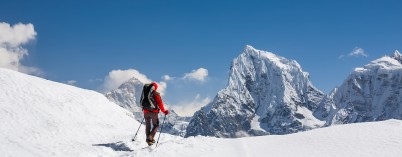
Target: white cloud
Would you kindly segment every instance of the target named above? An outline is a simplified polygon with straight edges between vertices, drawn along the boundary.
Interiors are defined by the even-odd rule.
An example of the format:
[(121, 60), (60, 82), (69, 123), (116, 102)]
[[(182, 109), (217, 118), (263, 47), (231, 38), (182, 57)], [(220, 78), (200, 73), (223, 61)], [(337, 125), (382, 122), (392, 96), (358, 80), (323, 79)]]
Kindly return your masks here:
[(355, 47), (352, 51), (352, 52), (348, 54), (348, 56), (355, 57), (365, 57), (369, 56), (365, 53), (364, 49), (357, 47)]
[(21, 46), (35, 39), (37, 33), (36, 33), (32, 24), (23, 24), (19, 23), (12, 26), (7, 23), (1, 22), (0, 25), (0, 67), (14, 70), (19, 71), (25, 73), (37, 75), (43, 75), (40, 69), (34, 67), (30, 67), (22, 65), (21, 62), (24, 58), (29, 55), (28, 51)]
[(31, 24), (25, 24), (19, 23), (12, 26), (11, 25), (7, 23), (1, 22), (0, 25), (0, 44), (3, 45), (3, 44), (8, 45), (11, 47), (19, 47), (19, 46), (28, 42), (34, 39), (37, 34), (34, 30), (34, 26)]
[(117, 88), (123, 83), (134, 77), (136, 78), (143, 83), (147, 83), (152, 81), (151, 80), (147, 78), (147, 76), (134, 69), (130, 69), (126, 70), (113, 70), (109, 72), (109, 73), (104, 79), (103, 85), (101, 87), (101, 92), (105, 93)]
[[(136, 78), (143, 83), (148, 83), (153, 82), (152, 80), (148, 78), (145, 74), (143, 74), (138, 71), (134, 69), (130, 69), (126, 70), (114, 70), (110, 71), (108, 75), (105, 78), (103, 83), (100, 88), (101, 93), (105, 93), (117, 88), (123, 83), (134, 77)], [(167, 86), (166, 82), (160, 81), (162, 82), (158, 82), (158, 92), (162, 93), (160, 94), (163, 95), (164, 95)]]
[(72, 85), (76, 85), (74, 84), (78, 81), (74, 80), (70, 80), (66, 82), (67, 84)]
[(163, 77), (162, 75), (162, 80), (165, 81), (169, 81), (173, 79), (174, 78), (168, 75), (164, 75)]
[(206, 79), (208, 75), (208, 70), (204, 68), (200, 68), (196, 70), (192, 70), (192, 72), (190, 73), (185, 73), (183, 79), (192, 80), (194, 80), (204, 82)]
[(343, 59), (345, 56), (346, 55), (341, 55), (337, 58), (339, 59)]
[(338, 59), (344, 59), (346, 57), (368, 57), (368, 54), (364, 51), (365, 50), (359, 47), (355, 47), (349, 54), (345, 55), (343, 54), (338, 57)]
[(157, 90), (161, 95), (162, 96), (166, 95), (165, 94), (166, 89), (167, 87), (167, 83), (163, 81), (157, 83), (158, 85), (158, 89)]
[(173, 108), (177, 114), (178, 113), (181, 116), (191, 116), (198, 110), (202, 107), (206, 105), (211, 102), (211, 99), (208, 97), (202, 99), (200, 95), (201, 94), (197, 94), (195, 98), (193, 100), (189, 101), (179, 102), (179, 104), (174, 106)]

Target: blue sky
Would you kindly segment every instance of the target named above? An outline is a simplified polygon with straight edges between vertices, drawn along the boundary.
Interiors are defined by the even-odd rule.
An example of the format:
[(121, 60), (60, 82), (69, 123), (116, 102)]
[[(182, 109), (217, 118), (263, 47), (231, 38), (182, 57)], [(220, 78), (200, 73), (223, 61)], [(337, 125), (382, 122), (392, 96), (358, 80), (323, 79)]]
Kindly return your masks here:
[[(295, 60), (302, 66), (303, 70), (309, 72), (313, 84), (321, 90), (327, 93), (340, 84), (355, 67), (362, 66), (379, 57), (390, 54), (397, 50), (402, 50), (402, 13), (400, 8), (402, 2), (395, 0), (342, 0), (292, 1), (246, 0), (242, 1), (230, 0), (215, 1), (213, 0), (195, 1), (183, 0), (156, 1), (138, 0), (100, 1), (36, 1), (2, 0), (0, 7), (0, 21), (12, 27), (20, 22), (24, 25), (33, 24), (35, 35), (30, 34), (29, 42), (20, 41), (16, 47), (24, 48), (29, 55), (18, 58), (17, 62), (25, 68), (34, 67), (36, 71), (40, 71), (42, 77), (59, 82), (70, 82), (79, 87), (101, 91), (108, 79), (116, 78), (120, 80), (137, 71), (150, 80), (161, 82), (163, 76), (167, 75), (175, 79), (166, 81), (167, 86), (164, 97), (165, 101), (173, 106), (185, 108), (190, 111), (213, 99), (217, 91), (226, 85), (230, 63), (248, 43), (258, 49), (269, 51), (284, 57)], [(119, 76), (110, 76), (112, 71), (122, 70)], [(351, 52), (361, 53), (352, 57)], [(191, 72), (200, 72), (193, 76)], [(14, 49), (8, 53), (16, 53)], [(203, 71), (199, 68), (207, 70), (207, 74)]]

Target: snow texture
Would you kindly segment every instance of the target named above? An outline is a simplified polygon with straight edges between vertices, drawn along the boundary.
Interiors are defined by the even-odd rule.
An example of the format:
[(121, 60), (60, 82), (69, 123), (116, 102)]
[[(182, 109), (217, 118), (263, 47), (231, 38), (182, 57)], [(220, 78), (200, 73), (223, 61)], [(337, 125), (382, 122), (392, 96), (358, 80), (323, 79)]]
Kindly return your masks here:
[(144, 126), (141, 127), (135, 141), (131, 143), (131, 139), (140, 125), (128, 111), (111, 102), (100, 93), (46, 80), (36, 77), (5, 69), (0, 68), (0, 124), (0, 148), (1, 156), (7, 157), (64, 156), (111, 156), (140, 157), (154, 156), (175, 157), (179, 156), (194, 157), (203, 156), (214, 157), (231, 156), (235, 157), (256, 156), (275, 156), (290, 157), (294, 156), (307, 157), (339, 156), (350, 157), (363, 156), (367, 157), (388, 156), (402, 156), (402, 120), (389, 120), (385, 121), (334, 126), (298, 133), (285, 135), (275, 135), (229, 139), (199, 136), (186, 138), (163, 133), (161, 134), (158, 147), (146, 147), (144, 131)]
[(96, 156), (103, 153), (107, 154), (108, 150), (93, 146), (100, 145), (113, 141), (120, 136), (130, 136), (139, 125), (129, 112), (111, 102), (101, 94), (94, 91), (86, 90), (72, 86), (54, 82), (9, 70), (0, 68), (0, 148), (1, 156), (6, 157), (13, 156)]

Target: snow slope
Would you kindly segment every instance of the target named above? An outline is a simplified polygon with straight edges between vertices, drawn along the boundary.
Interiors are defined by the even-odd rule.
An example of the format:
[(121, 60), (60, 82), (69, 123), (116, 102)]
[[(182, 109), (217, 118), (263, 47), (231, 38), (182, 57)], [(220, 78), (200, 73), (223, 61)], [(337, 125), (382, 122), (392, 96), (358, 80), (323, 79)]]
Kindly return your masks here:
[(349, 124), (328, 127), (292, 134), (249, 137), (230, 139), (197, 136), (188, 138), (184, 138), (167, 134), (162, 134), (158, 148), (145, 148), (143, 125), (135, 142), (130, 141), (139, 125), (128, 111), (107, 100), (102, 94), (96, 92), (58, 83), (0, 68), (0, 152), (2, 157), (16, 156), (20, 157), (43, 156), (115, 156), (138, 157), (154, 156), (175, 157), (181, 156), (192, 157), (204, 156), (213, 157), (217, 156), (245, 157), (249, 156), (314, 157), (328, 157), (332, 156), (353, 157), (361, 156), (368, 157), (375, 157), (382, 156), (397, 157), (402, 156), (402, 120), (391, 120), (376, 122)]
[(122, 108), (111, 102), (100, 93), (46, 80), (36, 77), (5, 69), (0, 68), (0, 152), (2, 157), (15, 156), (21, 157), (32, 156), (96, 156), (108, 154), (110, 149), (101, 146), (108, 143), (116, 143), (119, 136), (128, 136), (133, 135), (139, 125), (133, 118), (129, 112)]
[(263, 156), (284, 157), (377, 157), (381, 156), (388, 157), (398, 157), (402, 156), (402, 120), (388, 120), (386, 121), (348, 124), (316, 129), (308, 131), (285, 135), (275, 135), (248, 137), (231, 139), (225, 138), (201, 137), (202, 136), (191, 137), (184, 139), (180, 138), (168, 137), (161, 138), (162, 142), (157, 149), (144, 149), (128, 153), (127, 156), (153, 156), (176, 157), (184, 156), (187, 157), (197, 157), (201, 156), (210, 157), (220, 157), (224, 156), (237, 157)]

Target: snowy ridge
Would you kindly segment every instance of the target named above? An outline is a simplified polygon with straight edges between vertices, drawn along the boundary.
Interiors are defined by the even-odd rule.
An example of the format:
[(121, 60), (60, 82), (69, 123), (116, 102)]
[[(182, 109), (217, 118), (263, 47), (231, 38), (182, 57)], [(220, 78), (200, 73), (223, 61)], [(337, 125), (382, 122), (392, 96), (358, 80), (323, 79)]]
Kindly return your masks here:
[(195, 113), (193, 118), (188, 127), (186, 136), (204, 135), (208, 136), (225, 137), (238, 137), (238, 133), (244, 133), (253, 135), (276, 134), (285, 134), (314, 128), (322, 126), (325, 122), (320, 121), (313, 116), (314, 111), (325, 95), (314, 87), (308, 79), (308, 73), (302, 71), (301, 67), (296, 61), (287, 59), (265, 51), (258, 50), (248, 45), (240, 55), (233, 60), (229, 77), (228, 86), (219, 92), (213, 102)]

